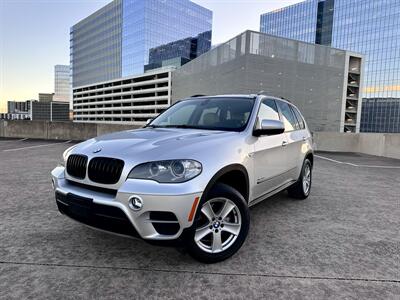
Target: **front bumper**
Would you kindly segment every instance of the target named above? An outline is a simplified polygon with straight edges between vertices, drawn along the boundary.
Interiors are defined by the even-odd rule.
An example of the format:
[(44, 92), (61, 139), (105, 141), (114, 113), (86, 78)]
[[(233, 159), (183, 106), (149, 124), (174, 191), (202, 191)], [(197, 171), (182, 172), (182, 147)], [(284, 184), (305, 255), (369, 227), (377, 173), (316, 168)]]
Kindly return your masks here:
[[(95, 228), (115, 233), (151, 240), (173, 240), (178, 238), (185, 228), (189, 228), (193, 222), (193, 213), (197, 208), (202, 192), (196, 192), (173, 193), (180, 190), (171, 185), (152, 183), (159, 185), (154, 189), (150, 189), (146, 192), (146, 186), (150, 187), (149, 183), (142, 180), (127, 180), (114, 194), (100, 188), (82, 186), (66, 179), (64, 167), (59, 166), (52, 171), (52, 181), (56, 196), (56, 201), (60, 212), (75, 220)], [(142, 208), (136, 212), (129, 207), (129, 199), (134, 196), (140, 198), (143, 203)]]

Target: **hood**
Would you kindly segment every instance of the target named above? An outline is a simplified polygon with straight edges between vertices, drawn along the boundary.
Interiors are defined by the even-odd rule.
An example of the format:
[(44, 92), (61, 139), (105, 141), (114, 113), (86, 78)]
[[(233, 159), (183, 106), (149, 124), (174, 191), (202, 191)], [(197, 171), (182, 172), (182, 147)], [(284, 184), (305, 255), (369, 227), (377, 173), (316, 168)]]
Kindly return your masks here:
[(91, 139), (76, 146), (71, 153), (78, 153), (90, 156), (104, 156), (119, 157), (123, 159), (127, 157), (148, 160), (170, 159), (177, 158), (188, 158), (199, 151), (203, 151), (216, 144), (226, 145), (229, 140), (240, 133), (233, 132), (206, 130), (170, 128), (144, 128), (142, 129), (123, 131), (105, 135)]

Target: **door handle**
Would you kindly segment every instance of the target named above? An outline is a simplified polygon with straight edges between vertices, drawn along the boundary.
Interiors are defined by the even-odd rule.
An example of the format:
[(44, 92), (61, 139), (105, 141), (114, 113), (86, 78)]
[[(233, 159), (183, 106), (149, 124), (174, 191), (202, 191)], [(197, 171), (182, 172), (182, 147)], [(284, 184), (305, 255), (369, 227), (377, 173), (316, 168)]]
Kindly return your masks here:
[(305, 136), (302, 138), (304, 142), (305, 140), (306, 142), (307, 138)]
[(283, 141), (282, 143), (282, 147), (286, 147), (288, 144), (288, 142), (287, 141)]

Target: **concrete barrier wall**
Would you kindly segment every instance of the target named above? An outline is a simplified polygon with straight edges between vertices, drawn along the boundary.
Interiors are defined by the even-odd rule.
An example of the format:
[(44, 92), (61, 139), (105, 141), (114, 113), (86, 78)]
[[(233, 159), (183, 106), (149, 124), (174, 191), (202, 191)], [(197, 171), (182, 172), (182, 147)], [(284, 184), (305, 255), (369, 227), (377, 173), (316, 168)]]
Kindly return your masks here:
[(313, 137), (315, 145), (318, 150), (325, 151), (348, 152), (357, 152), (358, 149), (359, 137), (357, 134), (347, 134), (332, 132), (314, 132)]
[(383, 156), (395, 158), (399, 158), (400, 160), (400, 134), (387, 134), (385, 137), (385, 144), (384, 151), (385, 151)]
[(77, 123), (69, 122), (47, 122), (46, 124), (48, 132), (48, 139), (76, 140), (84, 140), (88, 139), (97, 135), (97, 128), (96, 124)]
[[(26, 138), (41, 139), (78, 140), (85, 140), (97, 136), (113, 132), (138, 128), (138, 126), (132, 125), (99, 124), (89, 123), (57, 122), (38, 121), (7, 120), (0, 120), (0, 137)], [(347, 152), (358, 152), (372, 155), (389, 157), (400, 159), (400, 134), (362, 133), (315, 132), (313, 136), (316, 149), (322, 151)]]
[(356, 152), (379, 156), (381, 156), (400, 159), (400, 134), (369, 133), (345, 133), (323, 132), (315, 132), (313, 136), (316, 149), (322, 151), (345, 152)]
[(26, 138), (60, 140), (84, 140), (101, 135), (112, 132), (139, 128), (135, 125), (125, 125), (103, 124), (85, 123), (63, 122), (33, 121), (11, 120), (0, 120), (0, 137)]
[(7, 120), (0, 121), (2, 129), (1, 131), (3, 135), (1, 136), (5, 137), (28, 138), (26, 137), (37, 139), (47, 139), (48, 137), (47, 132), (48, 134), (47, 126), (46, 122), (40, 121), (31, 121), (13, 120), (15, 121)]
[(4, 135), (4, 128), (3, 123), (0, 119), (0, 137), (3, 137)]
[(119, 131), (134, 129), (140, 128), (142, 126), (132, 125), (122, 125), (112, 124), (114, 125), (106, 124), (96, 124), (97, 126), (97, 136), (103, 135), (105, 134), (114, 132)]

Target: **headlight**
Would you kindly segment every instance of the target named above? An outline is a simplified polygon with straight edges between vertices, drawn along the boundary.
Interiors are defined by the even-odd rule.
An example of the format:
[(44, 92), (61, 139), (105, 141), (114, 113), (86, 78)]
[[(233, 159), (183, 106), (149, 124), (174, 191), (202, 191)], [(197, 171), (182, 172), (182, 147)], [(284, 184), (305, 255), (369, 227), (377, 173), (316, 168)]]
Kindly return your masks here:
[(152, 180), (156, 181), (160, 183), (179, 183), (187, 181), (192, 179), (200, 174), (202, 170), (202, 166), (198, 161), (183, 159), (185, 160), (170, 160), (150, 162), (138, 165), (132, 169), (127, 178), (136, 179), (143, 179)]

